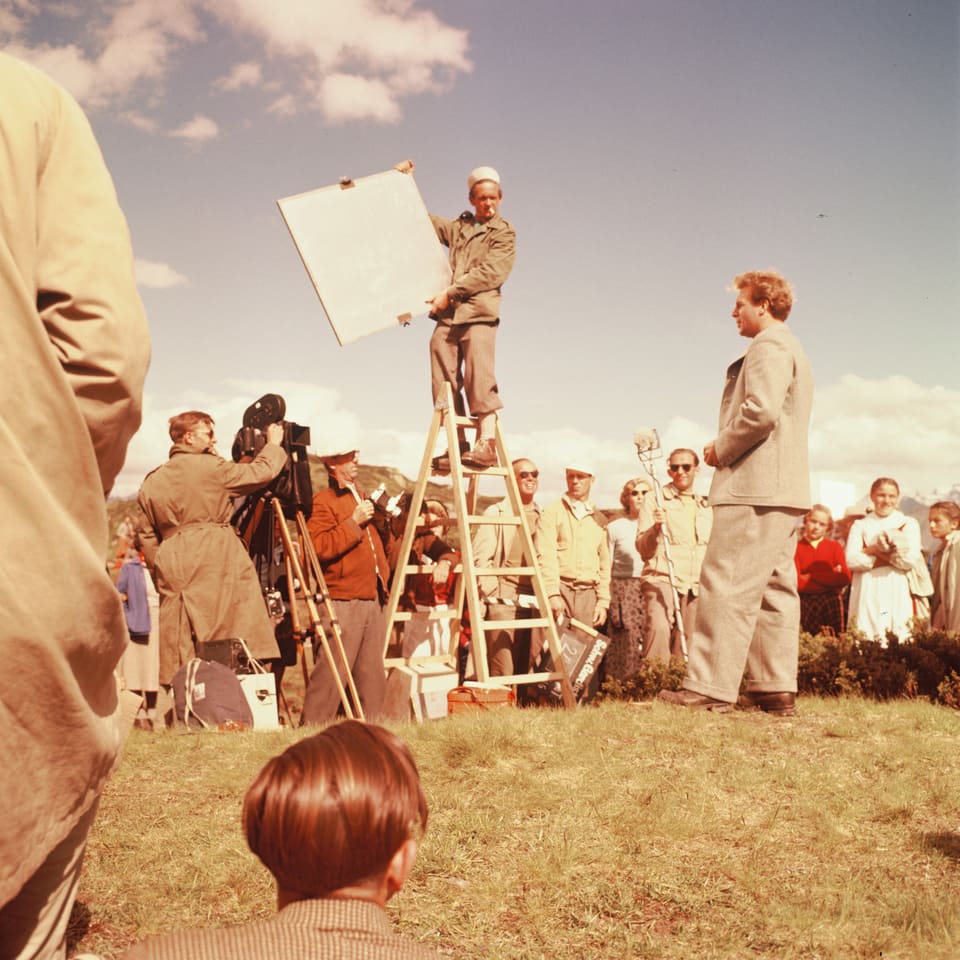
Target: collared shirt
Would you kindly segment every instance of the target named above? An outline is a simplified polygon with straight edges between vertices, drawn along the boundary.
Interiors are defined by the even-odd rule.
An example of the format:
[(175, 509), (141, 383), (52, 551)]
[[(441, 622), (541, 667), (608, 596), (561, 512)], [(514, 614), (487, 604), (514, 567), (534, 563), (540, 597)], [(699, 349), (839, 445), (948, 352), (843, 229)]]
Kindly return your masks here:
[[(681, 592), (698, 591), (700, 570), (712, 529), (713, 513), (705, 497), (691, 491), (683, 494), (671, 483), (662, 488), (663, 508), (666, 514), (666, 527), (675, 579)], [(653, 521), (652, 512), (657, 505), (648, 497), (643, 499), (637, 526), (637, 547), (645, 561), (643, 573), (645, 577), (669, 578), (669, 573), (663, 540)]]

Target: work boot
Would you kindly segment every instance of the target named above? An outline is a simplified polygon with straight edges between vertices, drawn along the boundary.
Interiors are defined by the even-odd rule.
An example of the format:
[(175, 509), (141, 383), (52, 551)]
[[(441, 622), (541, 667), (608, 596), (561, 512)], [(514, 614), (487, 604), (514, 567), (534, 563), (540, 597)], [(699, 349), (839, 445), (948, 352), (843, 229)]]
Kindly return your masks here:
[[(431, 462), (431, 470), (433, 474), (442, 475), (448, 475), (451, 471), (451, 467), (449, 451), (445, 451), (444, 453), (433, 458)], [(461, 456), (470, 450), (469, 443), (464, 440), (460, 440), (459, 445)]]
[(496, 466), (498, 462), (495, 440), (483, 438), (477, 440), (474, 448), (462, 456), (463, 465), (478, 469), (484, 469)]

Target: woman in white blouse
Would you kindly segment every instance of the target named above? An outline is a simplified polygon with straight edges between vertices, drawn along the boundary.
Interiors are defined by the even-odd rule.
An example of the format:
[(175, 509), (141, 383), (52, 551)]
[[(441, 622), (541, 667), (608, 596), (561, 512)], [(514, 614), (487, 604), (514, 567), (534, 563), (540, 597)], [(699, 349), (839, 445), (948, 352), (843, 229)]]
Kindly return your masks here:
[(888, 632), (903, 640), (910, 636), (910, 622), (914, 614), (914, 605), (908, 582), (907, 572), (922, 559), (919, 523), (898, 510), (900, 491), (897, 482), (893, 478), (882, 477), (875, 480), (870, 491), (874, 511), (852, 524), (846, 546), (846, 561), (853, 576), (850, 597), (850, 625), (868, 636), (886, 643)]

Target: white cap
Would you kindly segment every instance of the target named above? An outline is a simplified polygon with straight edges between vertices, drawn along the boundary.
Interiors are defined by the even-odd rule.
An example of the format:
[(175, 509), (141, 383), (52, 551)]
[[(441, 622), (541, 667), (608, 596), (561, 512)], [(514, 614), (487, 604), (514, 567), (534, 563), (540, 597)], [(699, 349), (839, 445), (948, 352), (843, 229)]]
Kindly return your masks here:
[(493, 181), (499, 186), (501, 182), (499, 173), (493, 167), (487, 166), (482, 166), (473, 170), (468, 177), (468, 190), (472, 191), (475, 184), (482, 181)]
[(565, 470), (567, 470), (590, 475), (591, 477), (595, 477), (595, 471), (593, 466), (584, 461), (576, 460), (568, 462), (565, 466)]

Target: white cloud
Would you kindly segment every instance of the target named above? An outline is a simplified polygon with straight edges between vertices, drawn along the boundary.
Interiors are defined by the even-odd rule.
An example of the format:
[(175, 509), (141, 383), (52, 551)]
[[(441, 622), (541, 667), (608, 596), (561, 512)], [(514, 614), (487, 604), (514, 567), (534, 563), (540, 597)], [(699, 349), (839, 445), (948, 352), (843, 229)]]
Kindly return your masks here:
[[(409, 0), (227, 0), (105, 0), (95, 12), (77, 20), (77, 37), (61, 46), (23, 44), (17, 40), (40, 11), (38, 5), (24, 3), (0, 16), (0, 37), (6, 38), (8, 51), (51, 73), (90, 109), (122, 107), (135, 92), (162, 100), (166, 81), (184, 47), (201, 44), (205, 39), (199, 14), (218, 20), (217, 29), (263, 47), (266, 63), (240, 62), (213, 84), (215, 89), (230, 90), (260, 86), (278, 92), (267, 112), (285, 116), (294, 110), (319, 110), (331, 122), (368, 119), (384, 123), (398, 122), (401, 97), (447, 90), (457, 75), (473, 69), (467, 54), (468, 32), (444, 24), (434, 13), (418, 8)], [(265, 77), (272, 66), (277, 77)]]
[(400, 118), (400, 109), (393, 92), (384, 81), (360, 76), (337, 73), (326, 77), (323, 81), (317, 96), (317, 101), (326, 117), (333, 123), (369, 118), (388, 123), (397, 123)]
[[(823, 480), (852, 484), (856, 499), (861, 498), (876, 475), (896, 476), (904, 493), (928, 495), (960, 482), (960, 437), (954, 426), (960, 422), (960, 391), (920, 385), (899, 376), (878, 381), (847, 375), (840, 383), (819, 389), (811, 435), (812, 494), (818, 498)], [(174, 398), (148, 398), (145, 425), (135, 439), (116, 492), (126, 496), (136, 491), (144, 474), (167, 458), (166, 421), (173, 414), (189, 408), (207, 409), (217, 421), (221, 452), (227, 454), (245, 408), (266, 392), (281, 393), (287, 402), (287, 419), (312, 427), (311, 453), (331, 438), (335, 442), (347, 433), (358, 438), (363, 462), (392, 467), (415, 480), (424, 454), (426, 430), (397, 431), (361, 424), (359, 417), (344, 406), (343, 398), (334, 390), (311, 384), (227, 381), (206, 392), (189, 391)], [(630, 438), (612, 438), (565, 428), (510, 433), (506, 438), (509, 455), (531, 457), (541, 471), (541, 499), (545, 502), (558, 498), (564, 487), (564, 468), (571, 457), (586, 459), (597, 470), (593, 498), (603, 507), (616, 507), (623, 482), (646, 473)], [(665, 457), (674, 447), (687, 446), (699, 451), (714, 435), (713, 429), (683, 418), (674, 418), (660, 431), (662, 457), (653, 458), (651, 465), (659, 481), (666, 482)], [(485, 480), (482, 493), (497, 494), (503, 490), (501, 481)], [(703, 467), (696, 488), (707, 492), (711, 471)], [(636, 423), (636, 429), (657, 425)]]
[(137, 285), (143, 288), (164, 289), (189, 283), (186, 278), (169, 265), (165, 263), (145, 260), (137, 258), (135, 262), (135, 274)]
[(214, 84), (215, 88), (229, 92), (248, 87), (256, 87), (261, 85), (263, 78), (263, 72), (260, 64), (253, 62), (242, 62), (234, 65), (228, 74), (216, 80)]
[(80, 47), (72, 44), (56, 47), (45, 44), (30, 46), (12, 42), (4, 47), (5, 52), (19, 59), (26, 61), (49, 75), (64, 87), (79, 101), (87, 102), (97, 82), (97, 73), (95, 64), (88, 60)]
[(196, 143), (204, 142), (216, 138), (219, 134), (219, 128), (216, 122), (209, 117), (198, 114), (178, 128), (170, 132), (170, 136)]

